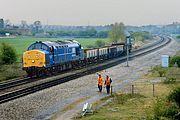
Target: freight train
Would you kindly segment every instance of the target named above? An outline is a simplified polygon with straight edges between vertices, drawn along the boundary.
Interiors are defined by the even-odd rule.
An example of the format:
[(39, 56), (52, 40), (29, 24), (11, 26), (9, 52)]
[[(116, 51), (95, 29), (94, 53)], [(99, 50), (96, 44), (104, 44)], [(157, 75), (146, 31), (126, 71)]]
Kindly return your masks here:
[(130, 53), (132, 47), (131, 40), (127, 45), (127, 41), (123, 43), (114, 44), (100, 48), (84, 49), (83, 48), (80, 43), (74, 40), (67, 40), (63, 41), (45, 41), (47, 42), (38, 41), (32, 44), (28, 47), (27, 51), (23, 53), (23, 70), (25, 70), (30, 77), (35, 76), (47, 75), (52, 74), (66, 70), (75, 68), (80, 66), (84, 66), (95, 62), (102, 61), (110, 59), (121, 56), (126, 54), (127, 50), (127, 48)]

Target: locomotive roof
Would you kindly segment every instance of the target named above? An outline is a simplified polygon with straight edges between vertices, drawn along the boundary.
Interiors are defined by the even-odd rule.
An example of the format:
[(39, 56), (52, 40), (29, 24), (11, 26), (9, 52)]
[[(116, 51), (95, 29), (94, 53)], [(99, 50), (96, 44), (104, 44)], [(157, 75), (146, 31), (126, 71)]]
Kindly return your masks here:
[(80, 43), (74, 40), (67, 40), (63, 41), (46, 41), (41, 43), (43, 43), (50, 47), (53, 46), (57, 46), (70, 47), (76, 47), (80, 45)]

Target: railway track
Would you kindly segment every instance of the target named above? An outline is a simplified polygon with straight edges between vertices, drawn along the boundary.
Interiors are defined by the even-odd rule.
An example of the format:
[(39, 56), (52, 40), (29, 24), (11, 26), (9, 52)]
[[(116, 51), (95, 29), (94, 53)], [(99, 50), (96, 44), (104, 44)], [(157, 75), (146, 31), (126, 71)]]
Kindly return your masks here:
[[(72, 71), (71, 73), (62, 75), (62, 76), (57, 78), (54, 80), (52, 80), (45, 82), (30, 86), (31, 87), (23, 88), (19, 89), (14, 91), (3, 94), (0, 97), (0, 104), (26, 95), (31, 94), (38, 91), (54, 86), (71, 80), (81, 77), (88, 74), (95, 73), (98, 71), (114, 66), (127, 60), (125, 56), (123, 57), (114, 59), (110, 61), (106, 61), (105, 63), (93, 65), (94, 66), (89, 66), (80, 70)], [(169, 38), (165, 38), (167, 39), (162, 39), (157, 42), (154, 43), (145, 47), (141, 48), (137, 50), (134, 50), (130, 56), (129, 55), (130, 60), (136, 57), (144, 55), (154, 51), (162, 47), (163, 47), (169, 43), (170, 43), (171, 39)], [(17, 85), (21, 85), (26, 83), (27, 82), (18, 83), (17, 81)], [(11, 88), (12, 86), (8, 87)], [(8, 84), (10, 84), (9, 82)]]
[[(18, 80), (18, 78), (14, 80), (1, 83), (0, 84), (0, 91), (3, 91), (7, 89), (15, 87), (26, 84), (30, 83), (43, 79), (47, 78), (47, 76), (39, 78), (32, 78), (28, 77), (20, 78)], [(145, 49), (147, 49), (153, 46), (162, 42), (162, 39), (158, 41), (153, 43), (153, 44), (148, 45), (146, 46), (133, 51), (131, 52), (135, 53), (139, 51), (141, 51)], [(61, 74), (62, 74), (66, 73), (62, 71)], [(59, 75), (58, 73), (57, 75)]]

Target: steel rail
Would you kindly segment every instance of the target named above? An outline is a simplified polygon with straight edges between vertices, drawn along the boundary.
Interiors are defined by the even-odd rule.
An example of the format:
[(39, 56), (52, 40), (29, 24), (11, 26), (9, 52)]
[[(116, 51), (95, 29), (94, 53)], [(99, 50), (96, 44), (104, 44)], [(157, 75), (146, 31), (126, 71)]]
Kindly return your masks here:
[[(94, 67), (92, 66), (83, 70), (80, 70), (82, 71), (76, 73), (76, 72), (70, 75), (51, 81), (36, 85), (27, 88), (19, 89), (17, 90), (12, 92), (6, 93), (0, 96), (0, 104), (4, 103), (9, 101), (26, 95), (42, 90), (59, 84), (84, 76), (88, 74), (94, 73), (101, 70), (106, 69), (110, 67), (114, 66), (127, 60), (126, 59), (125, 55), (124, 57), (116, 59), (114, 59), (111, 61), (107, 61), (107, 63), (102, 63), (102, 65), (95, 65)], [(166, 45), (171, 42), (171, 40), (170, 38), (166, 38), (169, 40), (164, 40), (164, 39), (160, 41), (158, 46), (156, 42), (156, 47), (154, 44), (149, 47), (147, 47), (151, 50), (146, 50), (148, 48), (142, 48), (141, 48), (140, 52), (139, 50), (130, 55), (130, 60), (134, 58), (135, 57), (141, 56), (147, 54), (156, 50), (160, 48), (165, 46)], [(150, 48), (153, 46), (153, 48), (151, 49)], [(141, 52), (142, 51), (144, 52)]]
[[(47, 78), (47, 76), (39, 78), (37, 78), (23, 77), (25, 78), (18, 78), (12, 81), (4, 82), (0, 83), (0, 91), (3, 91), (7, 89), (15, 87), (26, 84), (36, 81), (40, 79)], [(134, 53), (142, 50), (147, 49), (162, 42), (163, 40), (162, 36), (161, 38), (162, 39), (155, 42), (154, 43), (138, 49), (136, 50), (131, 51)], [(61, 75), (62, 73), (63, 72), (64, 73), (62, 70)], [(58, 73), (57, 75), (59, 75)]]

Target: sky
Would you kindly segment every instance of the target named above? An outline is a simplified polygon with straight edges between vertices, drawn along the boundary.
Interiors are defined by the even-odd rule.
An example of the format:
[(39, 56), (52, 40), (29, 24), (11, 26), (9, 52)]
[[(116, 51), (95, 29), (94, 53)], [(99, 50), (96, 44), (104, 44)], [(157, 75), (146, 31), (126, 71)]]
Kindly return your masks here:
[(41, 20), (42, 24), (57, 25), (102, 25), (111, 24), (117, 22), (122, 22), (127, 25), (136, 25), (140, 26), (143, 25), (156, 24), (161, 25), (168, 24), (174, 22), (180, 22), (180, 0), (0, 0), (0, 18), (9, 19), (12, 23), (16, 24), (20, 24), (21, 20), (26, 20), (28, 24), (30, 24), (37, 20)]

